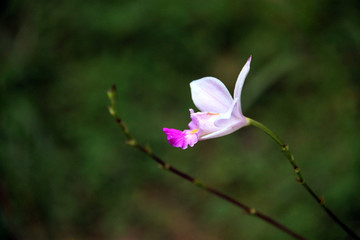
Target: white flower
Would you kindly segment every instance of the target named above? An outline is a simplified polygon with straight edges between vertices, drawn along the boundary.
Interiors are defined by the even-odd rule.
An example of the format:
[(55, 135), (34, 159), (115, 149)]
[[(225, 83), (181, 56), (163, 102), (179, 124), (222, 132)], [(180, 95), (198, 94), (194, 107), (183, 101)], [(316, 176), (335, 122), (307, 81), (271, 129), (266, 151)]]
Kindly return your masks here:
[(232, 97), (225, 85), (218, 79), (213, 77), (205, 77), (191, 82), (190, 84), (192, 99), (195, 105), (200, 111), (195, 113), (191, 108), (190, 111), (192, 121), (189, 124), (190, 130), (179, 131), (181, 130), (164, 128), (163, 130), (167, 135), (169, 143), (175, 147), (180, 147), (185, 150), (189, 144), (192, 148), (197, 141), (220, 137), (231, 133), (249, 124), (248, 119), (243, 115), (241, 107), (241, 92), (246, 77), (250, 69), (250, 65), (252, 57), (250, 57), (242, 69), (238, 77), (234, 90), (234, 96)]

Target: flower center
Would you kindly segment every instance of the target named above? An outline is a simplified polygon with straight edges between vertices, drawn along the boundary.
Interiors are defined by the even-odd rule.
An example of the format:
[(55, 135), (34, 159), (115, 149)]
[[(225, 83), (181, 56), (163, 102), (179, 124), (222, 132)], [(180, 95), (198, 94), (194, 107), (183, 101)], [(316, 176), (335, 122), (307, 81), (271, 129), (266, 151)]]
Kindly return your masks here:
[(200, 130), (198, 129), (194, 129), (196, 130), (192, 130), (191, 133), (194, 134), (198, 132)]

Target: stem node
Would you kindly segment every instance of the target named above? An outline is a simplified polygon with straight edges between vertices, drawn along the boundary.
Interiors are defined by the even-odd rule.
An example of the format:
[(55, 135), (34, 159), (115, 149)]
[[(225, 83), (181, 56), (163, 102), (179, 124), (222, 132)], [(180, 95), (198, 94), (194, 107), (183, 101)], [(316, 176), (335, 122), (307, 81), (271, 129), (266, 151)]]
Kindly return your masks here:
[(299, 184), (304, 184), (306, 182), (302, 179), (298, 178), (296, 178), (297, 182), (301, 183)]
[(204, 186), (198, 179), (194, 179), (193, 182), (194, 184), (200, 187), (204, 187)]
[(137, 143), (135, 139), (130, 139), (126, 141), (126, 144), (130, 146), (134, 147), (138, 144)]
[(250, 208), (249, 210), (249, 214), (254, 215), (255, 215), (257, 211), (256, 210), (255, 208)]

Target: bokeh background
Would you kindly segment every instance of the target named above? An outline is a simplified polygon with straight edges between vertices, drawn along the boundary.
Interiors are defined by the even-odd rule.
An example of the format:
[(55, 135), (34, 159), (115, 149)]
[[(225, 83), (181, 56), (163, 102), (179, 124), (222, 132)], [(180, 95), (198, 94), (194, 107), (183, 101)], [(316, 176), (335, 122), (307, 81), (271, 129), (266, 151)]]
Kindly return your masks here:
[(192, 80), (207, 76), (214, 76), (222, 80), (232, 92), (238, 74), (249, 55), (253, 55), (252, 68), (243, 88), (242, 103), (245, 115), (266, 124), (283, 138), (291, 147), (307, 181), (319, 195), (324, 195), (327, 205), (349, 226), (360, 234), (360, 130), (359, 122), (360, 84), (360, 2), (355, 0), (340, 1), (230, 0), (184, 1), (146, 0), (122, 1), (44, 1), (13, 0), (1, 2), (0, 33), (1, 62), (0, 67), (0, 147), (1, 239), (126, 239), (180, 239), (290, 239), (290, 237), (262, 221), (244, 214), (241, 210), (162, 170), (145, 155), (125, 145), (123, 134), (108, 113), (106, 91), (114, 82), (118, 89), (118, 111), (140, 144), (147, 144), (167, 162), (212, 186), (263, 212), (309, 239), (345, 239), (346, 235), (322, 210), (305, 190), (296, 182), (293, 170), (273, 141), (256, 128), (247, 127), (229, 136), (202, 142), (185, 151), (171, 147), (162, 131), (163, 127), (185, 129), (190, 120), (188, 109), (195, 108), (191, 100), (189, 84)]

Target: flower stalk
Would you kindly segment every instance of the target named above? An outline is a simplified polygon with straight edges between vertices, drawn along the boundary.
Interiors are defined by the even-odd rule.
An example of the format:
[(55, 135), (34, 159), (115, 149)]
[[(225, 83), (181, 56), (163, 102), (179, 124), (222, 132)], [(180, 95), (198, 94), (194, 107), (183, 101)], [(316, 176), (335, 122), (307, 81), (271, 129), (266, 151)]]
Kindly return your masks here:
[(296, 239), (304, 240), (305, 238), (298, 234), (266, 215), (260, 212), (254, 208), (250, 207), (231, 197), (211, 187), (204, 184), (197, 179), (185, 173), (170, 165), (163, 160), (158, 156), (152, 152), (149, 146), (143, 146), (138, 143), (132, 136), (128, 128), (124, 122), (118, 117), (116, 109), (116, 88), (114, 84), (108, 92), (108, 96), (110, 100), (111, 104), (109, 107), (109, 111), (112, 116), (116, 122), (121, 128), (124, 133), (127, 140), (126, 143), (130, 146), (134, 147), (146, 154), (157, 163), (159, 164), (161, 168), (170, 172), (192, 183), (202, 189), (244, 210), (248, 215), (258, 217), (264, 221)]
[(334, 221), (350, 236), (354, 239), (360, 239), (354, 231), (353, 231), (334, 214), (325, 204), (324, 197), (319, 197), (312, 189), (307, 183), (302, 175), (301, 170), (295, 161), (294, 156), (290, 150), (288, 145), (283, 142), (274, 132), (264, 125), (257, 121), (249, 118), (248, 117), (249, 125), (252, 125), (262, 130), (274, 140), (281, 148), (281, 150), (292, 166), (297, 176), (296, 180), (303, 186), (318, 203), (330, 217)]

